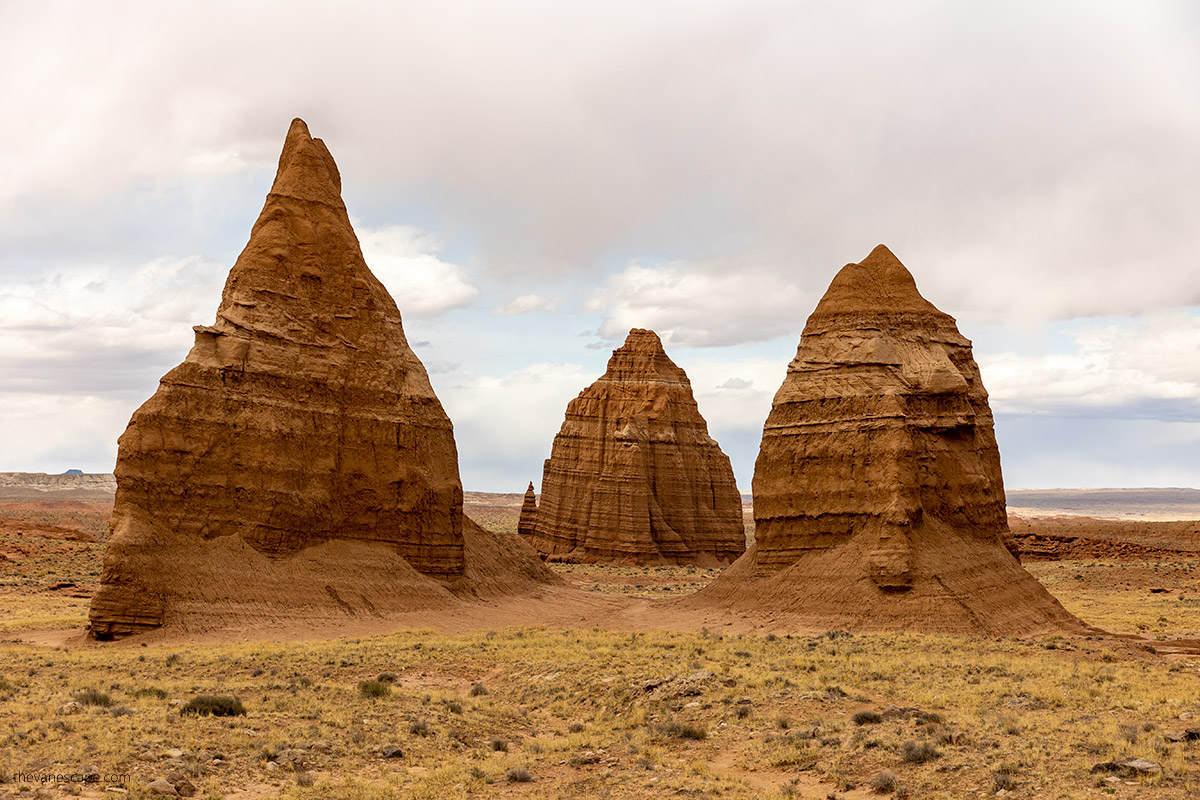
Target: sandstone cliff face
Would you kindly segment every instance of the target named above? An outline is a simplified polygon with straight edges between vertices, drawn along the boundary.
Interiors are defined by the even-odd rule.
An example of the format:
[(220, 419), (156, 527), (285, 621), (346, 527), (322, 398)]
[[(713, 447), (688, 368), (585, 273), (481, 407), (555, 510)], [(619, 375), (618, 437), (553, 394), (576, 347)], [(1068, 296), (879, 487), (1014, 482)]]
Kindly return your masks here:
[(797, 352), (766, 422), (753, 482), (756, 546), (704, 594), (708, 598), (790, 609), (819, 627), (898, 628), (984, 633), (1014, 633), (1079, 624), (1018, 564), (1007, 522), (999, 456), (987, 396), (969, 344), (951, 319), (922, 297), (907, 269), (881, 244), (862, 263), (846, 265), (838, 274), (806, 324)]
[(633, 329), (622, 347), (614, 351), (605, 374), (568, 404), (564, 424), (554, 441), (551, 456), (545, 463), (541, 497), (530, 542), (550, 559), (592, 563), (675, 564), (729, 562), (745, 550), (740, 498), (729, 461), (712, 438), (694, 400), (686, 374), (666, 356), (658, 336), (650, 330)]
[[(463, 573), (462, 492), (451, 423), (434, 393), (425, 370), (406, 341), (395, 302), (366, 266), (341, 197), (340, 173), (324, 144), (297, 119), (288, 132), (274, 183), (248, 243), (229, 274), (213, 326), (196, 326), (194, 345), (184, 362), (162, 378), (158, 391), (135, 414), (120, 441), (112, 532), (100, 589), (91, 606), (91, 631), (98, 637), (117, 636), (160, 624), (171, 611), (178, 554), (220, 539), (225, 552), (256, 553), (263, 564), (327, 542), (379, 543), (418, 573), (443, 579)], [(255, 574), (246, 572), (229, 580), (254, 583)]]

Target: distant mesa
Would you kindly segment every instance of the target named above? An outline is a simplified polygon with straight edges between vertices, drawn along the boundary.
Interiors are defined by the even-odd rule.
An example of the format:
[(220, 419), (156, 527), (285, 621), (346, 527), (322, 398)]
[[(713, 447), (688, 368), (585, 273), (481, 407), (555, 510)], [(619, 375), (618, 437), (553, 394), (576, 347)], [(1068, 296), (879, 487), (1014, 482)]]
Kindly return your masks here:
[(61, 474), (68, 475), (80, 475), (84, 474), (82, 470), (78, 469), (67, 469)]
[(275, 180), (247, 244), (228, 276), (213, 326), (196, 326), (195, 343), (184, 362), (164, 376), (156, 393), (136, 411), (119, 443), (112, 529), (99, 591), (91, 604), (90, 631), (95, 638), (113, 638), (168, 624), (209, 627), (293, 615), (360, 614), (368, 616), (452, 604), (460, 591), (479, 594), (481, 574), (487, 573), (486, 591), (542, 579), (543, 569), (530, 549), (484, 532), (462, 514), (463, 497), (452, 425), (405, 336), (394, 299), (368, 269), (342, 200), (340, 174), (326, 146), (297, 118), (287, 134)]
[(863, 262), (842, 267), (809, 319), (766, 423), (752, 483), (757, 542), (736, 564), (695, 597), (695, 603), (737, 610), (784, 612), (803, 625), (827, 629), (895, 629), (1011, 636), (1051, 630), (1078, 630), (1083, 627), (1018, 562), (1006, 518), (1000, 461), (987, 396), (968, 340), (960, 335), (954, 320), (921, 296), (909, 271), (881, 244)]
[(651, 330), (632, 329), (623, 346), (613, 352), (605, 374), (568, 404), (565, 419), (544, 466), (540, 503), (536, 504), (531, 483), (523, 506), (519, 530), (548, 560), (586, 563), (715, 565), (735, 560), (746, 548), (740, 500), (729, 460), (709, 434), (684, 371), (669, 359), (658, 336)]

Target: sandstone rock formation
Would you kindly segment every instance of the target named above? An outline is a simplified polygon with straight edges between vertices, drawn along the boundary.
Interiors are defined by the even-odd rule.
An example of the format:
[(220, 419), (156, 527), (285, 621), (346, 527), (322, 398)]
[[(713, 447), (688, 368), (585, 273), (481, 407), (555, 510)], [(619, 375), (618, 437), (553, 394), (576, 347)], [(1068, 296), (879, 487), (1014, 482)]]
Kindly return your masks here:
[(530, 482), (524, 497), (518, 523), (518, 534), (528, 541), (534, 535), (537, 509), (537, 501), (533, 483)]
[(745, 550), (740, 498), (728, 458), (709, 435), (693, 396), (687, 376), (664, 352), (660, 339), (652, 330), (633, 329), (622, 347), (614, 351), (604, 375), (568, 404), (564, 423), (555, 438), (550, 459), (545, 462), (540, 505), (536, 509), (530, 542), (549, 559), (587, 563), (674, 564), (731, 562)]
[[(373, 613), (445, 602), (451, 582), (465, 574), (463, 497), (452, 425), (432, 389), (426, 371), (406, 341), (396, 303), (366, 265), (341, 197), (340, 173), (324, 144), (297, 118), (287, 134), (276, 177), (248, 243), (229, 274), (213, 326), (196, 326), (195, 343), (184, 362), (164, 376), (156, 393), (136, 411), (119, 443), (116, 497), (100, 589), (91, 606), (90, 630), (97, 639), (121, 636), (211, 609), (329, 608)], [(492, 541), (467, 522), (477, 541)]]
[(909, 271), (881, 244), (860, 264), (848, 264), (838, 273), (805, 326), (797, 352), (766, 422), (753, 482), (756, 546), (699, 597), (701, 602), (789, 611), (815, 628), (900, 629), (1011, 634), (1079, 625), (1018, 563), (1006, 519), (1000, 461), (987, 396), (968, 341), (959, 332), (953, 319), (922, 298)]

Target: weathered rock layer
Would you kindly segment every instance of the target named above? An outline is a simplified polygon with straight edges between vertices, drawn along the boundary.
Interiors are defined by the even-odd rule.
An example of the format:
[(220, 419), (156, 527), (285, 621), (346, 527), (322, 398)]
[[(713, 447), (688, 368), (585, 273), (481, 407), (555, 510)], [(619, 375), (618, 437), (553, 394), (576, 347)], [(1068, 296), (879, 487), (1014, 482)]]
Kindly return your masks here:
[(807, 324), (766, 423), (753, 481), (756, 546), (702, 595), (702, 601), (766, 607), (794, 612), (818, 627), (891, 628), (987, 633), (1016, 633), (1079, 625), (1018, 563), (1006, 519), (1000, 460), (986, 393), (969, 345), (952, 319), (922, 298), (908, 270), (881, 244), (861, 263), (847, 265), (838, 273)]
[(709, 434), (684, 371), (671, 361), (654, 331), (633, 329), (622, 347), (614, 351), (604, 375), (568, 404), (564, 422), (544, 466), (541, 501), (535, 512), (523, 510), (522, 520), (534, 519), (529, 541), (550, 559), (591, 563), (676, 564), (730, 562), (745, 551), (740, 499), (729, 460)]
[[(323, 544), (330, 556), (345, 549), (366, 563), (375, 549), (417, 574), (445, 580), (464, 573), (462, 495), (452, 425), (432, 389), (426, 371), (406, 341), (396, 303), (366, 266), (341, 197), (340, 175), (326, 147), (297, 119), (287, 135), (275, 180), (248, 243), (229, 274), (213, 326), (196, 326), (195, 343), (184, 362), (162, 378), (158, 391), (134, 415), (120, 442), (111, 541), (90, 616), (92, 635), (109, 638), (160, 624), (180, 605), (180, 575), (209, 567), (179, 560), (214, 545), (228, 574), (215, 595), (268, 601), (289, 579), (279, 578), (277, 587), (251, 569)], [(379, 573), (362, 584), (380, 584), (364, 592), (343, 590), (370, 603), (386, 593), (391, 576)], [(312, 602), (347, 603), (333, 585)], [(214, 594), (186, 577), (182, 582), (206, 597)]]

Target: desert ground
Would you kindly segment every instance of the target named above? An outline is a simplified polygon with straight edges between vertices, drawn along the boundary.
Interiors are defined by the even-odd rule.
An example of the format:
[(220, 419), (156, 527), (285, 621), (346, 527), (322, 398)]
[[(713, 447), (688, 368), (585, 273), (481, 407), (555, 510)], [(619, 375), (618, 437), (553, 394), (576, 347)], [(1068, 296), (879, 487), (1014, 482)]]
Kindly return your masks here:
[[(775, 630), (661, 615), (661, 604), (706, 586), (718, 569), (553, 564), (569, 585), (570, 604), (488, 609), (456, 619), (350, 620), (327, 630), (260, 629), (185, 639), (157, 633), (103, 646), (83, 639), (89, 599), (97, 586), (114, 486), (107, 476), (4, 475), (0, 483), (0, 797), (153, 797), (164, 791), (204, 798), (716, 797), (741, 798), (987, 797), (1191, 797), (1200, 791), (1200, 658), (1185, 641), (1200, 638), (1200, 521), (1200, 503), (1184, 489), (1087, 497), (1085, 492), (1009, 492), (1010, 520), (1028, 568), (1074, 615), (1115, 635), (1005, 639)], [(522, 496), (467, 492), (466, 513), (489, 530), (515, 532)], [(217, 696), (216, 714), (189, 713), (200, 696)]]

